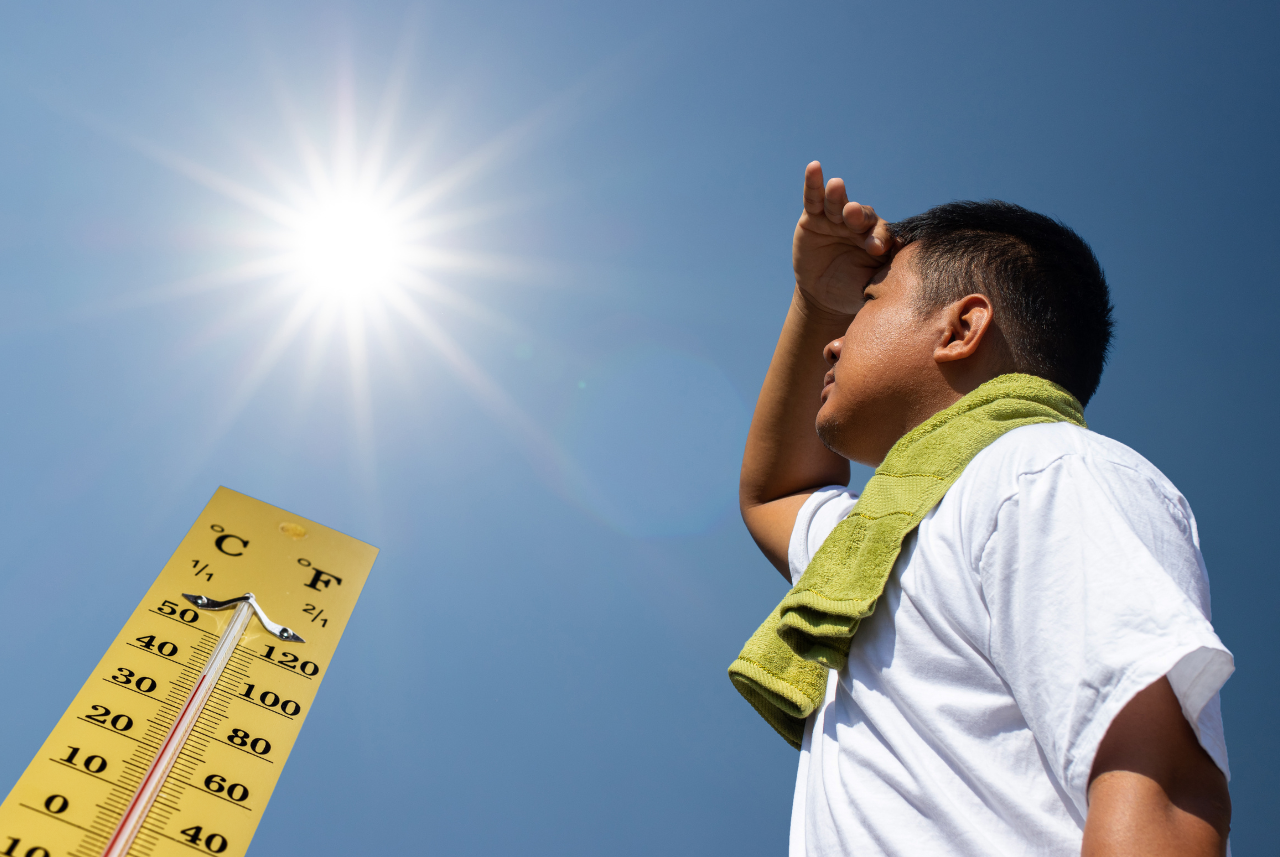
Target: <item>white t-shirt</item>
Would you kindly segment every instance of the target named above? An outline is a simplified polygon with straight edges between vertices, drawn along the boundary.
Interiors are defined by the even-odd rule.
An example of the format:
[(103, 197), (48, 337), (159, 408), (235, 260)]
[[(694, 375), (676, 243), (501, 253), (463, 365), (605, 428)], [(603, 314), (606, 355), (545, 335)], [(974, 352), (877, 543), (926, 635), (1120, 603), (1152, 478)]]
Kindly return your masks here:
[[(1016, 428), (981, 452), (906, 542), (874, 613), (857, 630), (846, 669), (831, 674), (824, 704), (807, 720), (792, 816), (790, 855), (989, 857), (996, 855), (1079, 856), (1087, 804), (1087, 785), (1097, 747), (1116, 714), (1140, 691), (1166, 674), (1202, 745), (1224, 772), (1229, 772), (1218, 693), (1235, 666), (1210, 624), (1209, 588), (1194, 519), (1186, 500), (1155, 467), (1126, 446), (1069, 423)], [(857, 500), (845, 487), (815, 492), (799, 513), (788, 552), (792, 578), (797, 581), (817, 549)]]

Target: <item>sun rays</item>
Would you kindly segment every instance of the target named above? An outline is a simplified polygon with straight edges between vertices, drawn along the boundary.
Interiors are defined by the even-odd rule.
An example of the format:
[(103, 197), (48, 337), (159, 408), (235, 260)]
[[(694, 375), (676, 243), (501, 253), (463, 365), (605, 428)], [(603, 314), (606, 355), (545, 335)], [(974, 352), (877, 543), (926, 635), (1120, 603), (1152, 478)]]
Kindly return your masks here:
[[(193, 354), (251, 330), (256, 331), (230, 375), (232, 387), (221, 395), (217, 417), (205, 426), (204, 442), (184, 462), (187, 479), (201, 469), (285, 359), (293, 356), (298, 411), (324, 374), (343, 371), (350, 395), (341, 408), (355, 436), (352, 452), (370, 498), (376, 497), (377, 462), (372, 371), (390, 371), (409, 387), (422, 372), (449, 373), (495, 421), (511, 429), (534, 464), (548, 475), (574, 469), (554, 441), (456, 340), (450, 319), (462, 315), (497, 329), (516, 329), (519, 325), (477, 301), (458, 284), (476, 276), (525, 279), (546, 265), (493, 252), (468, 253), (451, 246), (450, 233), (485, 227), (486, 221), (512, 214), (512, 202), (476, 203), (474, 188), (493, 176), (499, 165), (517, 155), (575, 98), (573, 92), (444, 164), (437, 148), (446, 121), (439, 114), (415, 129), (402, 130), (408, 63), (398, 62), (372, 116), (360, 119), (349, 69), (342, 78), (328, 116), (305, 118), (281, 84), (275, 87), (279, 115), (289, 131), (292, 150), (268, 152), (242, 133), (238, 148), (247, 170), (217, 169), (132, 134), (109, 128), (108, 134), (229, 203), (234, 227), (221, 229), (214, 240), (231, 249), (230, 262), (190, 280), (114, 301), (119, 306), (180, 300), (216, 293), (231, 297), (188, 346)], [(437, 357), (427, 365), (405, 353), (406, 343), (424, 342)]]

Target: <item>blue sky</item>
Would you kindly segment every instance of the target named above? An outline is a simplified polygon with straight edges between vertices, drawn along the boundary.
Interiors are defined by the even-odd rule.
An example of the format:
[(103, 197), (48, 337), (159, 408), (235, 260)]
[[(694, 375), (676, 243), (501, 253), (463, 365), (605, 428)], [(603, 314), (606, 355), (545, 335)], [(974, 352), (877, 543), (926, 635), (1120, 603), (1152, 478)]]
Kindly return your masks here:
[[(815, 158), (891, 219), (955, 198), (1003, 198), (1061, 218), (1092, 242), (1113, 287), (1119, 339), (1088, 417), (1093, 428), (1135, 447), (1177, 483), (1195, 509), (1213, 587), (1214, 622), (1238, 665), (1222, 696), (1232, 762), (1236, 854), (1263, 853), (1278, 835), (1276, 561), (1267, 541), (1277, 472), (1274, 304), (1277, 215), (1277, 11), (1269, 3), (1005, 3), (365, 3), (51, 3), (0, 6), (0, 356), (3, 384), (0, 602), (6, 604), (0, 785), (14, 781), (215, 487), (222, 484), (375, 543), (383, 552), (254, 844), (257, 853), (780, 854), (785, 847), (795, 756), (737, 697), (724, 670), (784, 586), (753, 546), (735, 512), (736, 474), (746, 424), (792, 290), (789, 251), (804, 164)], [(230, 276), (260, 258), (264, 216), (218, 180), (272, 198), (280, 179), (304, 180), (303, 138), (326, 158), (352, 127), (355, 151), (371, 152), (381, 104), (399, 107), (385, 147), (394, 156), (421, 150), (405, 186), (432, 189), (433, 294), (414, 297), (423, 325), (391, 312), (362, 324), (284, 326), (296, 308), (272, 281)]]

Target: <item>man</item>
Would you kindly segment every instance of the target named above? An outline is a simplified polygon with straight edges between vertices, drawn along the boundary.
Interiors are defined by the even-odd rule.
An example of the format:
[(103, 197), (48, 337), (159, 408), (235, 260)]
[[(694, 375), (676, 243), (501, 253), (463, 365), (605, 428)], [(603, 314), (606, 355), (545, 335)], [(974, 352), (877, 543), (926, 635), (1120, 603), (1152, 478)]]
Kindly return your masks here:
[[(1208, 586), (1191, 509), (1173, 486), (1136, 452), (1084, 429), (1080, 411), (1097, 387), (1111, 338), (1110, 302), (1103, 274), (1086, 243), (1062, 224), (1006, 203), (954, 203), (892, 226), (847, 196), (840, 178), (824, 184), (820, 163), (806, 168), (804, 206), (792, 244), (797, 287), (749, 431), (740, 482), (743, 521), (764, 553), (795, 587), (731, 669), (736, 684), (777, 730), (802, 749), (792, 814), (791, 855), (938, 857), (945, 855), (1219, 855), (1226, 854), (1230, 807), (1218, 692), (1234, 664), (1209, 623)], [(806, 587), (806, 567), (828, 587), (864, 586), (874, 559), (884, 567), (865, 607), (836, 617), (820, 611), (840, 599)], [(880, 468), (864, 493), (889, 511), (864, 511), (848, 488), (849, 459)], [(876, 527), (898, 526), (889, 549)]]

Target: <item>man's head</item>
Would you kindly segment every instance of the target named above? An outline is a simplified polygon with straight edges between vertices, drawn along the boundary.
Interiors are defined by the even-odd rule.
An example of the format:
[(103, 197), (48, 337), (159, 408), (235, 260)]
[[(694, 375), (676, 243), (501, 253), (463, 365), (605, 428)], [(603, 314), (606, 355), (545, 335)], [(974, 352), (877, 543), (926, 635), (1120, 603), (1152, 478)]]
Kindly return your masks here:
[(1086, 405), (1099, 384), (1112, 336), (1111, 306), (1106, 281), (1098, 261), (1087, 244), (1068, 226), (1005, 201), (948, 203), (893, 225), (893, 233), (905, 246), (915, 245), (914, 264), (921, 280), (921, 311), (928, 313), (975, 292), (991, 299), (996, 321), (1010, 349), (1017, 371), (1045, 378), (1067, 389)]
[(818, 432), (828, 447), (853, 460), (877, 465), (898, 437), (984, 382), (1005, 372), (1022, 372), (1053, 380), (1086, 404), (1098, 386), (1112, 336), (1111, 306), (1104, 274), (1088, 245), (1065, 225), (1007, 202), (953, 202), (892, 225), (901, 248), (865, 289), (866, 300), (843, 338), (828, 345), (829, 371), (818, 418)]

